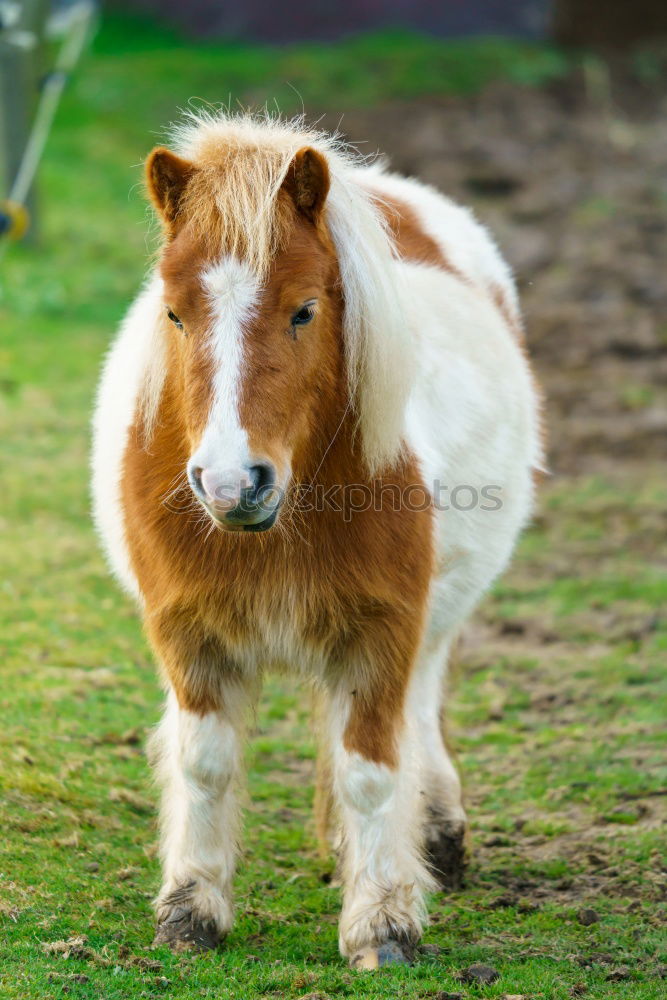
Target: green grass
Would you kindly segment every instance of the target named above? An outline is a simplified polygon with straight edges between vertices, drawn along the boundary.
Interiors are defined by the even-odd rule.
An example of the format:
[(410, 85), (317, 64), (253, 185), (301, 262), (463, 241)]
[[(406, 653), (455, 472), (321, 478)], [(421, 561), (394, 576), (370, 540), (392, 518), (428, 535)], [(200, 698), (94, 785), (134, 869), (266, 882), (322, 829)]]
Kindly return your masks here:
[(367, 105), (379, 101), (475, 90), (496, 79), (505, 78), (525, 85), (536, 84), (565, 73), (570, 62), (563, 52), (550, 46), (494, 37), (444, 42), (429, 36), (398, 29), (387, 29), (346, 39), (336, 45), (313, 41), (277, 47), (227, 40), (200, 43), (197, 48), (163, 27), (132, 17), (130, 33), (125, 18), (110, 18), (95, 43), (96, 56), (116, 68), (119, 54), (140, 96), (148, 92), (150, 101), (156, 99), (150, 89), (158, 83), (168, 97), (181, 104), (190, 85), (194, 89), (187, 95), (215, 103), (240, 100), (255, 106), (278, 106), (283, 110), (301, 110), (301, 98), (312, 108), (342, 111), (351, 106)]
[[(468, 887), (459, 894), (433, 899), (426, 941), (436, 947), (413, 967), (376, 976), (349, 972), (337, 955), (338, 891), (324, 884), (310, 819), (313, 753), (303, 695), (291, 683), (268, 683), (248, 757), (250, 783), (245, 856), (237, 881), (238, 923), (223, 952), (196, 957), (151, 950), (151, 901), (160, 879), (155, 853), (155, 797), (142, 751), (147, 732), (160, 716), (160, 693), (136, 615), (109, 578), (90, 528), (87, 492), (88, 423), (97, 370), (115, 325), (139, 283), (151, 249), (136, 167), (162, 125), (193, 95), (215, 101), (232, 89), (242, 101), (296, 100), (285, 79), (302, 91), (308, 107), (342, 110), (356, 102), (465, 89), (504, 72), (535, 80), (557, 59), (550, 51), (489, 41), (454, 46), (392, 35), (352, 41), (338, 48), (302, 46), (277, 52), (221, 44), (195, 48), (164, 34), (121, 31), (117, 20), (105, 28), (65, 98), (43, 165), (43, 241), (40, 248), (14, 247), (0, 265), (0, 437), (3, 451), (0, 736), (0, 997), (7, 998), (176, 998), (435, 997), (445, 989), (470, 997), (515, 994), (559, 1000), (575, 995), (653, 1000), (664, 995), (664, 900), (665, 680), (664, 569), (659, 556), (666, 490), (654, 476), (634, 491), (603, 478), (553, 484), (509, 574), (479, 613), (480, 639), (465, 652), (454, 703), (455, 734), (466, 782), (476, 850)], [(474, 960), (494, 964), (502, 976), (490, 987), (462, 986), (455, 975)], [(594, 906), (601, 921), (585, 928), (576, 919), (581, 906)], [(606, 977), (625, 964), (630, 978), (610, 984)]]

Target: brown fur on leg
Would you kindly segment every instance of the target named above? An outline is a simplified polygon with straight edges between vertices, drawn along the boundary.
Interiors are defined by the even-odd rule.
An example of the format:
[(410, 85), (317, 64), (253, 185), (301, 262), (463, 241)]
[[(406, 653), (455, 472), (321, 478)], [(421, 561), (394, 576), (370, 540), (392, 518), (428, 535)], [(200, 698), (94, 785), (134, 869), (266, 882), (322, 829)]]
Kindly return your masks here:
[(316, 690), (313, 696), (313, 727), (318, 746), (317, 751), (314, 802), (315, 825), (320, 857), (323, 862), (328, 864), (332, 854), (335, 859), (335, 868), (330, 877), (328, 869), (324, 878), (333, 888), (342, 886), (340, 839), (340, 822), (333, 785), (333, 766), (331, 749), (323, 735), (326, 729), (326, 693)]
[(333, 770), (330, 746), (322, 735), (326, 727), (326, 696), (324, 692), (316, 690), (313, 695), (313, 730), (318, 744), (317, 749), (314, 802), (315, 826), (320, 856), (324, 861), (330, 857), (333, 847), (338, 825), (333, 787)]

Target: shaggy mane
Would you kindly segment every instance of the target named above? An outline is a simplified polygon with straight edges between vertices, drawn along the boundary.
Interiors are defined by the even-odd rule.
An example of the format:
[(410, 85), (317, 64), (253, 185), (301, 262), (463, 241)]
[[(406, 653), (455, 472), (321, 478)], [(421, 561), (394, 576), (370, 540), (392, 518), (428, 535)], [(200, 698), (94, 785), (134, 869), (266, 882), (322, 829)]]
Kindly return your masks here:
[[(344, 297), (344, 334), (351, 405), (356, 415), (368, 471), (374, 475), (399, 459), (403, 445), (405, 407), (412, 382), (411, 352), (403, 312), (394, 247), (381, 212), (363, 183), (369, 175), (360, 155), (342, 142), (340, 137), (307, 127), (302, 117), (288, 122), (275, 116), (200, 112), (189, 112), (170, 131), (170, 146), (198, 168), (188, 186), (180, 209), (197, 236), (206, 244), (214, 238), (253, 268), (260, 278), (266, 277), (275, 254), (285, 241), (288, 222), (283, 200), (277, 197), (294, 154), (304, 146), (312, 146), (326, 158), (332, 182), (325, 206), (325, 220), (337, 252)], [(154, 377), (149, 394), (154, 396), (156, 381)]]

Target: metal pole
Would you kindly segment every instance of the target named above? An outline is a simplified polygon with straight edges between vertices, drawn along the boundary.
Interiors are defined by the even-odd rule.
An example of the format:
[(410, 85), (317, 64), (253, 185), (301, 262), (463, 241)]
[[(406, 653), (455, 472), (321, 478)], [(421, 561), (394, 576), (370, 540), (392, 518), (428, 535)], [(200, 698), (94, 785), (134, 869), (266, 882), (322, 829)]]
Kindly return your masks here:
[[(0, 34), (0, 156), (2, 190), (5, 195), (9, 192), (18, 172), (30, 130), (30, 125), (37, 101), (44, 62), (43, 56), (45, 28), (50, 6), (49, 0), (22, 0), (22, 2), (0, 4), (0, 14), (4, 15), (3, 29)], [(29, 239), (37, 236), (35, 193), (32, 188), (26, 201), (32, 220)]]

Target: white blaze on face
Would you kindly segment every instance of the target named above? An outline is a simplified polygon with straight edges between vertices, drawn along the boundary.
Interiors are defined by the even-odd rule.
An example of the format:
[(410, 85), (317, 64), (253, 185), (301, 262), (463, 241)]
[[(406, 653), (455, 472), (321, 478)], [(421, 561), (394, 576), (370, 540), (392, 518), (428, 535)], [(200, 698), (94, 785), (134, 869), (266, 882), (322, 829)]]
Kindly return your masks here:
[(248, 460), (247, 432), (241, 427), (239, 413), (240, 389), (244, 363), (244, 331), (255, 311), (259, 298), (259, 283), (257, 277), (247, 265), (233, 257), (225, 257), (202, 273), (203, 290), (208, 300), (211, 318), (210, 348), (214, 363), (213, 399), (207, 425), (196, 453), (192, 457), (193, 463), (203, 468), (232, 469), (242, 465)]

